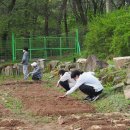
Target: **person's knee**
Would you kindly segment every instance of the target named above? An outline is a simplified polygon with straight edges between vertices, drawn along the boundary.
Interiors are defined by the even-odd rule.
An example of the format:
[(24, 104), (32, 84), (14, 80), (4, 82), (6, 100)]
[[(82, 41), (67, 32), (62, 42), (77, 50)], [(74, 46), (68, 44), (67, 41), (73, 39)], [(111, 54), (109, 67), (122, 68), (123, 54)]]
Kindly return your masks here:
[(66, 89), (66, 91), (70, 90), (69, 84), (66, 82), (61, 81), (60, 80), (59, 85), (65, 89)]
[(61, 81), (60, 80), (59, 85), (64, 86), (65, 86), (65, 82)]

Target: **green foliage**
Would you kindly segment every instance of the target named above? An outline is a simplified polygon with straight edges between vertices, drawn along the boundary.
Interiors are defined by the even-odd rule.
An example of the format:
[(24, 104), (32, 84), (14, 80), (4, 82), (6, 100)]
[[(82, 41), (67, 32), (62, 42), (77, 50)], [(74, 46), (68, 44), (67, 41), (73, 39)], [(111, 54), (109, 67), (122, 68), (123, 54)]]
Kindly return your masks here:
[(18, 99), (13, 97), (8, 93), (4, 92), (0, 92), (0, 96), (1, 98), (0, 103), (4, 104), (5, 107), (9, 109), (13, 112), (17, 114), (21, 113), (22, 108), (23, 106), (22, 107), (22, 102)]
[(103, 98), (99, 100), (95, 102), (94, 101), (94, 106), (95, 106), (97, 111), (100, 112), (106, 112), (104, 113), (109, 112), (127, 112), (129, 111), (128, 107), (130, 103), (129, 100), (126, 100), (123, 93), (121, 92), (113, 92), (110, 88), (108, 89), (106, 89), (105, 92), (105, 97), (101, 97)]
[(114, 12), (98, 17), (95, 18), (90, 22), (88, 27), (89, 31), (86, 36), (85, 42), (85, 46), (87, 49), (86, 55), (94, 54), (101, 58), (105, 58), (109, 56), (124, 56), (129, 55), (130, 51), (130, 20), (129, 22), (130, 16), (130, 8), (126, 9), (124, 9), (118, 10)]

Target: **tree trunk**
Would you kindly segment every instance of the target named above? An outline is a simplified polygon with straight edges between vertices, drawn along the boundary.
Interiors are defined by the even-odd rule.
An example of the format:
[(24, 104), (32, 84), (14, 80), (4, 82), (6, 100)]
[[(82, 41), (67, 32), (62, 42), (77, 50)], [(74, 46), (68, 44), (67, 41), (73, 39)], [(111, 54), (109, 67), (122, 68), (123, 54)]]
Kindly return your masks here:
[(63, 16), (63, 14), (65, 10), (67, 2), (67, 0), (63, 0), (62, 5), (60, 7), (58, 16), (57, 21), (57, 33), (58, 35), (61, 34), (61, 23)]
[(104, 8), (104, 0), (101, 0), (100, 4), (99, 9), (100, 14), (103, 14)]
[(124, 0), (126, 5), (130, 5), (130, 0)]
[(94, 16), (96, 16), (97, 12), (97, 3), (99, 3), (94, 0), (92, 0), (93, 6)]
[(66, 46), (69, 47), (68, 38), (67, 39), (68, 35), (68, 30), (67, 17), (67, 3), (65, 8), (64, 15), (64, 25), (66, 37)]
[(49, 9), (48, 4), (48, 2), (50, 1), (46, 0), (45, 7), (45, 20), (44, 31), (46, 36), (48, 36), (48, 30), (49, 26), (48, 28), (49, 24), (48, 22), (49, 20), (49, 16), (48, 9), (49, 11), (48, 7)]
[(11, 13), (11, 12), (13, 9), (15, 5), (16, 1), (17, 0), (12, 0), (9, 6), (8, 7), (8, 14)]
[[(25, 19), (24, 22), (25, 20), (24, 25), (25, 28), (24, 37), (28, 37), (26, 38), (30, 37), (30, 31), (29, 33), (27, 27), (29, 26), (27, 26), (29, 23), (29, 12), (30, 11), (26, 10), (25, 9), (24, 14)], [(24, 4), (24, 5), (27, 9), (29, 5), (29, 2), (30, 1), (26, 0)]]
[(82, 22), (85, 26), (87, 23), (87, 17), (85, 13), (84, 15), (84, 10), (83, 9), (81, 0), (75, 0), (77, 5), (77, 6), (80, 16)]
[(76, 5), (76, 1), (74, 0), (72, 0), (72, 10), (75, 16), (77, 22), (78, 21), (80, 20), (80, 15), (79, 17)]
[[(38, 14), (36, 13), (34, 13), (33, 18), (32, 16), (33, 20), (33, 26), (34, 26), (32, 34), (35, 35), (37, 35), (37, 22)], [(35, 12), (37, 12), (38, 8), (37, 2), (39, 1), (35, 0), (35, 4), (34, 8)]]
[(112, 11), (112, 9), (111, 0), (106, 0), (106, 12), (108, 13)]

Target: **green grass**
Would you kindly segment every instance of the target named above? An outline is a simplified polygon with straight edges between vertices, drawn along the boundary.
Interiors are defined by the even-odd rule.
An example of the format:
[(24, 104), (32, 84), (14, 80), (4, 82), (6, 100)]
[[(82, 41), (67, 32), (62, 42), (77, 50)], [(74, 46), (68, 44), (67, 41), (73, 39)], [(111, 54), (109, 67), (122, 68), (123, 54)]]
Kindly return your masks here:
[(101, 95), (104, 95), (102, 98), (93, 103), (93, 104), (96, 108), (97, 112), (104, 112), (102, 113), (111, 112), (130, 112), (130, 110), (128, 108), (130, 105), (130, 100), (126, 100), (124, 95), (123, 91), (113, 91), (112, 89), (108, 88), (106, 88), (104, 93)]
[(20, 100), (14, 97), (13, 97), (8, 93), (4, 91), (1, 91), (0, 94), (1, 99), (0, 97), (0, 103), (2, 103), (6, 108), (10, 109), (13, 113), (18, 114), (22, 112), (22, 107), (23, 109), (22, 102)]

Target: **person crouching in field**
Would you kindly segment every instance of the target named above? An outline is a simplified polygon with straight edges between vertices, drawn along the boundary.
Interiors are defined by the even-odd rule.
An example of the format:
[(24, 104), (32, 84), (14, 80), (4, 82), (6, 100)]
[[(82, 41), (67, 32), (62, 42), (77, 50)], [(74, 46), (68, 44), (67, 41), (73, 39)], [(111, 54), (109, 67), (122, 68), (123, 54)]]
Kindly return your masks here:
[(89, 95), (84, 99), (90, 101), (94, 101), (98, 99), (100, 94), (102, 93), (103, 89), (103, 87), (99, 80), (95, 77), (93, 73), (95, 72), (83, 72), (83, 73), (78, 70), (76, 70), (71, 73), (71, 78), (75, 79), (76, 81), (76, 83), (74, 87), (73, 87), (69, 90), (64, 95), (59, 97), (59, 98), (63, 98), (72, 93), (77, 89), (79, 88), (81, 92), (82, 92), (87, 95)]
[(33, 71), (28, 74), (27, 78), (31, 75), (32, 76), (32, 80), (36, 81), (41, 80), (42, 76), (41, 69), (36, 62), (34, 62), (30, 65), (33, 67)]
[(66, 91), (70, 90), (73, 86), (74, 88), (74, 86), (76, 82), (75, 80), (71, 78), (71, 73), (69, 70), (68, 72), (62, 69), (61, 70), (60, 69), (58, 73), (60, 77), (60, 78), (58, 82), (57, 83), (57, 88), (59, 86), (63, 87)]

